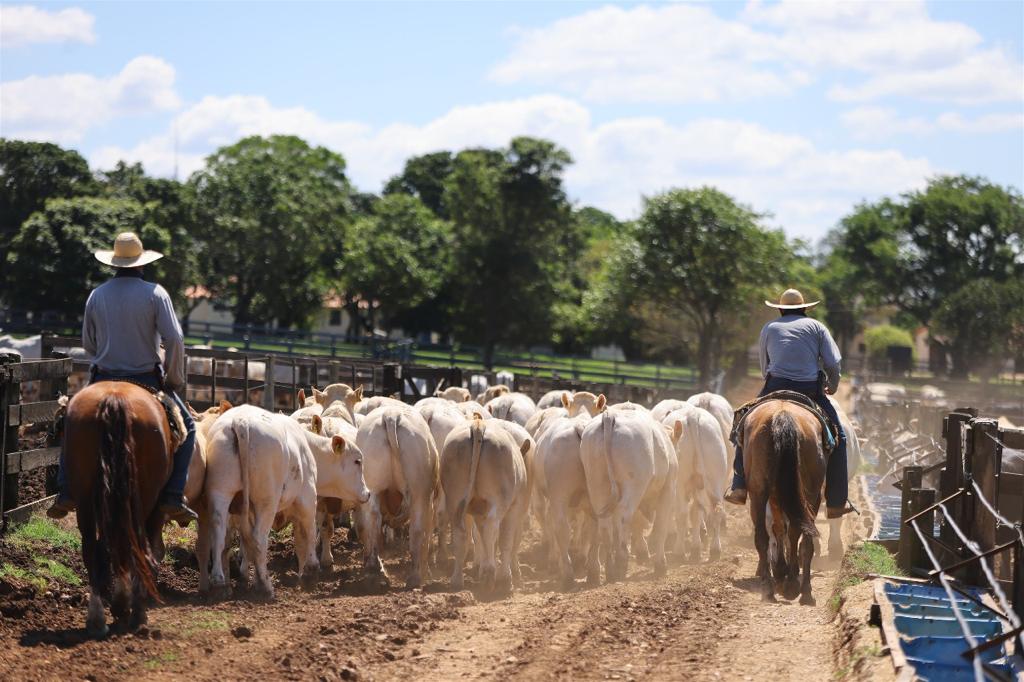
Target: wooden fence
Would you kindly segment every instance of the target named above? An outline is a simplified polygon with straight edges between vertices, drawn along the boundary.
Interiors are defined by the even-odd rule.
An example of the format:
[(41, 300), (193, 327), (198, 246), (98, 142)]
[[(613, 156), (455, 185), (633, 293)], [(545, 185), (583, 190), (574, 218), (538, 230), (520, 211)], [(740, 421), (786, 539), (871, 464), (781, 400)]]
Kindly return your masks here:
[[(51, 501), (54, 490), (52, 476), (45, 476), (45, 497), (33, 500), (22, 500), (20, 483), (23, 475), (57, 464), (60, 451), (58, 439), (53, 435), (51, 426), (60, 409), (57, 396), (67, 391), (67, 379), (72, 370), (72, 361), (68, 359), (17, 362), (17, 356), (0, 354), (0, 432), (2, 439), (0, 454), (3, 481), (0, 487), (0, 506), (3, 530), (11, 523), (25, 520), (35, 511), (44, 507)], [(22, 448), (22, 427), (30, 424), (37, 429), (44, 427), (37, 435), (44, 435), (46, 441)], [(21, 385), (28, 382), (38, 382), (39, 401), (21, 402)]]
[[(1020, 530), (1024, 517), (1024, 472), (1016, 461), (1017, 451), (1024, 457), (1024, 429), (999, 428), (997, 420), (979, 417), (976, 409), (958, 408), (944, 417), (942, 431), (945, 447), (945, 459), (940, 473), (938, 489), (922, 487), (922, 466), (908, 466), (903, 469), (901, 484), (901, 529), (897, 556), (900, 567), (910, 575), (933, 579), (940, 573), (971, 585), (988, 585), (981, 558), (989, 559), (998, 582), (1019, 612), (1024, 611), (1024, 542)], [(924, 541), (944, 567), (938, 572), (929, 558)], [(912, 521), (922, 533), (921, 537), (911, 526)]]

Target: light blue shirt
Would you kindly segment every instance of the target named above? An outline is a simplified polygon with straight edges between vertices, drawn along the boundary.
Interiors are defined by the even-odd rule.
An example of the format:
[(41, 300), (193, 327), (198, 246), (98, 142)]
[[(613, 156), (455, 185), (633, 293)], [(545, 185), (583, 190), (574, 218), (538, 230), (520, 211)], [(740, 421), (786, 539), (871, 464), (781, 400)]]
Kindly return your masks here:
[(759, 343), (762, 376), (770, 375), (795, 381), (817, 381), (819, 370), (824, 369), (829, 376), (831, 386), (833, 373), (837, 384), (841, 357), (838, 347), (825, 325), (813, 318), (804, 315), (788, 314), (771, 321), (762, 328)]
[(108, 374), (119, 375), (140, 374), (153, 371), (156, 364), (161, 362), (160, 341), (164, 344), (163, 366), (168, 387), (174, 390), (183, 390), (185, 385), (184, 350), (183, 335), (168, 294), (162, 286), (136, 277), (116, 277), (96, 288), (90, 295), (86, 305), (82, 333), (83, 347), (91, 356), (91, 364)]

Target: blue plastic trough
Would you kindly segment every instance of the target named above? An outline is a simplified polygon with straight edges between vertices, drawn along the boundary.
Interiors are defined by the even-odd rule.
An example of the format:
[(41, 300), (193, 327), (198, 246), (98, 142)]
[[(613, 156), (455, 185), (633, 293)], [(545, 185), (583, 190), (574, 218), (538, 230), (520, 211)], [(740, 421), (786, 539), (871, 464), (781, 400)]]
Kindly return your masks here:
[[(950, 600), (942, 586), (894, 582), (880, 579), (876, 584), (876, 599), (881, 607), (884, 630), (895, 661), (901, 666), (901, 660), (914, 669), (916, 679), (928, 681), (975, 680), (972, 662), (961, 655), (970, 647), (957, 622)], [(1003, 624), (993, 613), (958, 594), (955, 601), (971, 632), (979, 642), (985, 641), (1003, 632)], [(1016, 675), (1006, 655), (1005, 647), (999, 645), (981, 654), (982, 661), (1012, 679)], [(983, 592), (975, 588), (968, 588), (968, 593), (982, 601)]]

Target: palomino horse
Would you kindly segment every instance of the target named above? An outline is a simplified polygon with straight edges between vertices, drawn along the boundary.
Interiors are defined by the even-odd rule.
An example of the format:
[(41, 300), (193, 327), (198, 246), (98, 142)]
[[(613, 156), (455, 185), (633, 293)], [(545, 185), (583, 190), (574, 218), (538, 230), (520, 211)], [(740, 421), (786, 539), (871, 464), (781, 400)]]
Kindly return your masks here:
[(129, 616), (128, 626), (133, 629), (146, 623), (145, 599), (150, 596), (158, 599), (155, 581), (156, 555), (162, 554), (161, 530), (164, 518), (157, 505), (158, 495), (172, 472), (171, 430), (163, 407), (146, 389), (128, 382), (101, 381), (82, 389), (69, 403), (65, 420), (65, 458), (71, 494), (77, 505), (77, 519), (82, 538), (82, 557), (88, 573), (91, 590), (86, 626), (90, 636), (102, 637), (107, 629), (102, 597), (108, 596), (112, 613), (119, 621)]
[[(769, 400), (755, 407), (746, 417), (742, 444), (750, 507), (759, 559), (757, 575), (762, 581), (762, 598), (767, 601), (775, 601), (772, 573), (783, 586), (782, 593), (789, 600), (800, 594), (800, 604), (815, 605), (810, 584), (811, 563), (814, 552), (814, 540), (818, 534), (814, 520), (820, 505), (826, 463), (822, 448), (821, 423), (806, 409), (796, 404), (780, 400)], [(776, 540), (777, 554), (769, 567), (769, 532)], [(773, 517), (771, 530), (767, 526), (768, 505)]]

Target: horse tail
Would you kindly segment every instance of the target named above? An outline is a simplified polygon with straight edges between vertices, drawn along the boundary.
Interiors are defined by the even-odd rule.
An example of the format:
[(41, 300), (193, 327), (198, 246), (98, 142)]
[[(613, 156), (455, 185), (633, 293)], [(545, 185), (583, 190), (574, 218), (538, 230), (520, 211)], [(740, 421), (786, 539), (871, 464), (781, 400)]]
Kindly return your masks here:
[(605, 460), (610, 489), (610, 495), (608, 503), (601, 510), (597, 511), (597, 516), (602, 518), (607, 516), (614, 509), (618, 503), (620, 493), (615, 479), (614, 472), (611, 460), (611, 452), (615, 421), (615, 412), (607, 411), (602, 414), (602, 444), (603, 446), (602, 453)]
[(819, 535), (814, 520), (814, 516), (805, 497), (801, 480), (799, 449), (799, 433), (795, 420), (788, 412), (779, 411), (772, 417), (771, 424), (772, 446), (769, 452), (769, 489), (778, 501), (789, 523), (800, 528), (803, 533), (813, 536)]
[(465, 515), (467, 507), (471, 501), (476, 481), (480, 458), (485, 427), (482, 420), (476, 419), (472, 421), (471, 430), (471, 458), (469, 475), (465, 494), (458, 504), (457, 513), (460, 518)]
[(236, 440), (239, 462), (242, 502), (239, 531), (244, 539), (251, 536), (250, 506), (251, 486), (250, 472), (252, 467), (250, 445), (250, 423), (248, 419), (235, 420), (232, 425)]
[(133, 575), (137, 577), (148, 594), (159, 601), (155, 578), (156, 568), (145, 527), (146, 520), (141, 510), (132, 428), (132, 413), (127, 400), (119, 394), (109, 394), (102, 399), (99, 405), (100, 442), (98, 468), (99, 485), (95, 502), (97, 524), (99, 532), (99, 544), (108, 548), (112, 572), (115, 577), (124, 580)]

